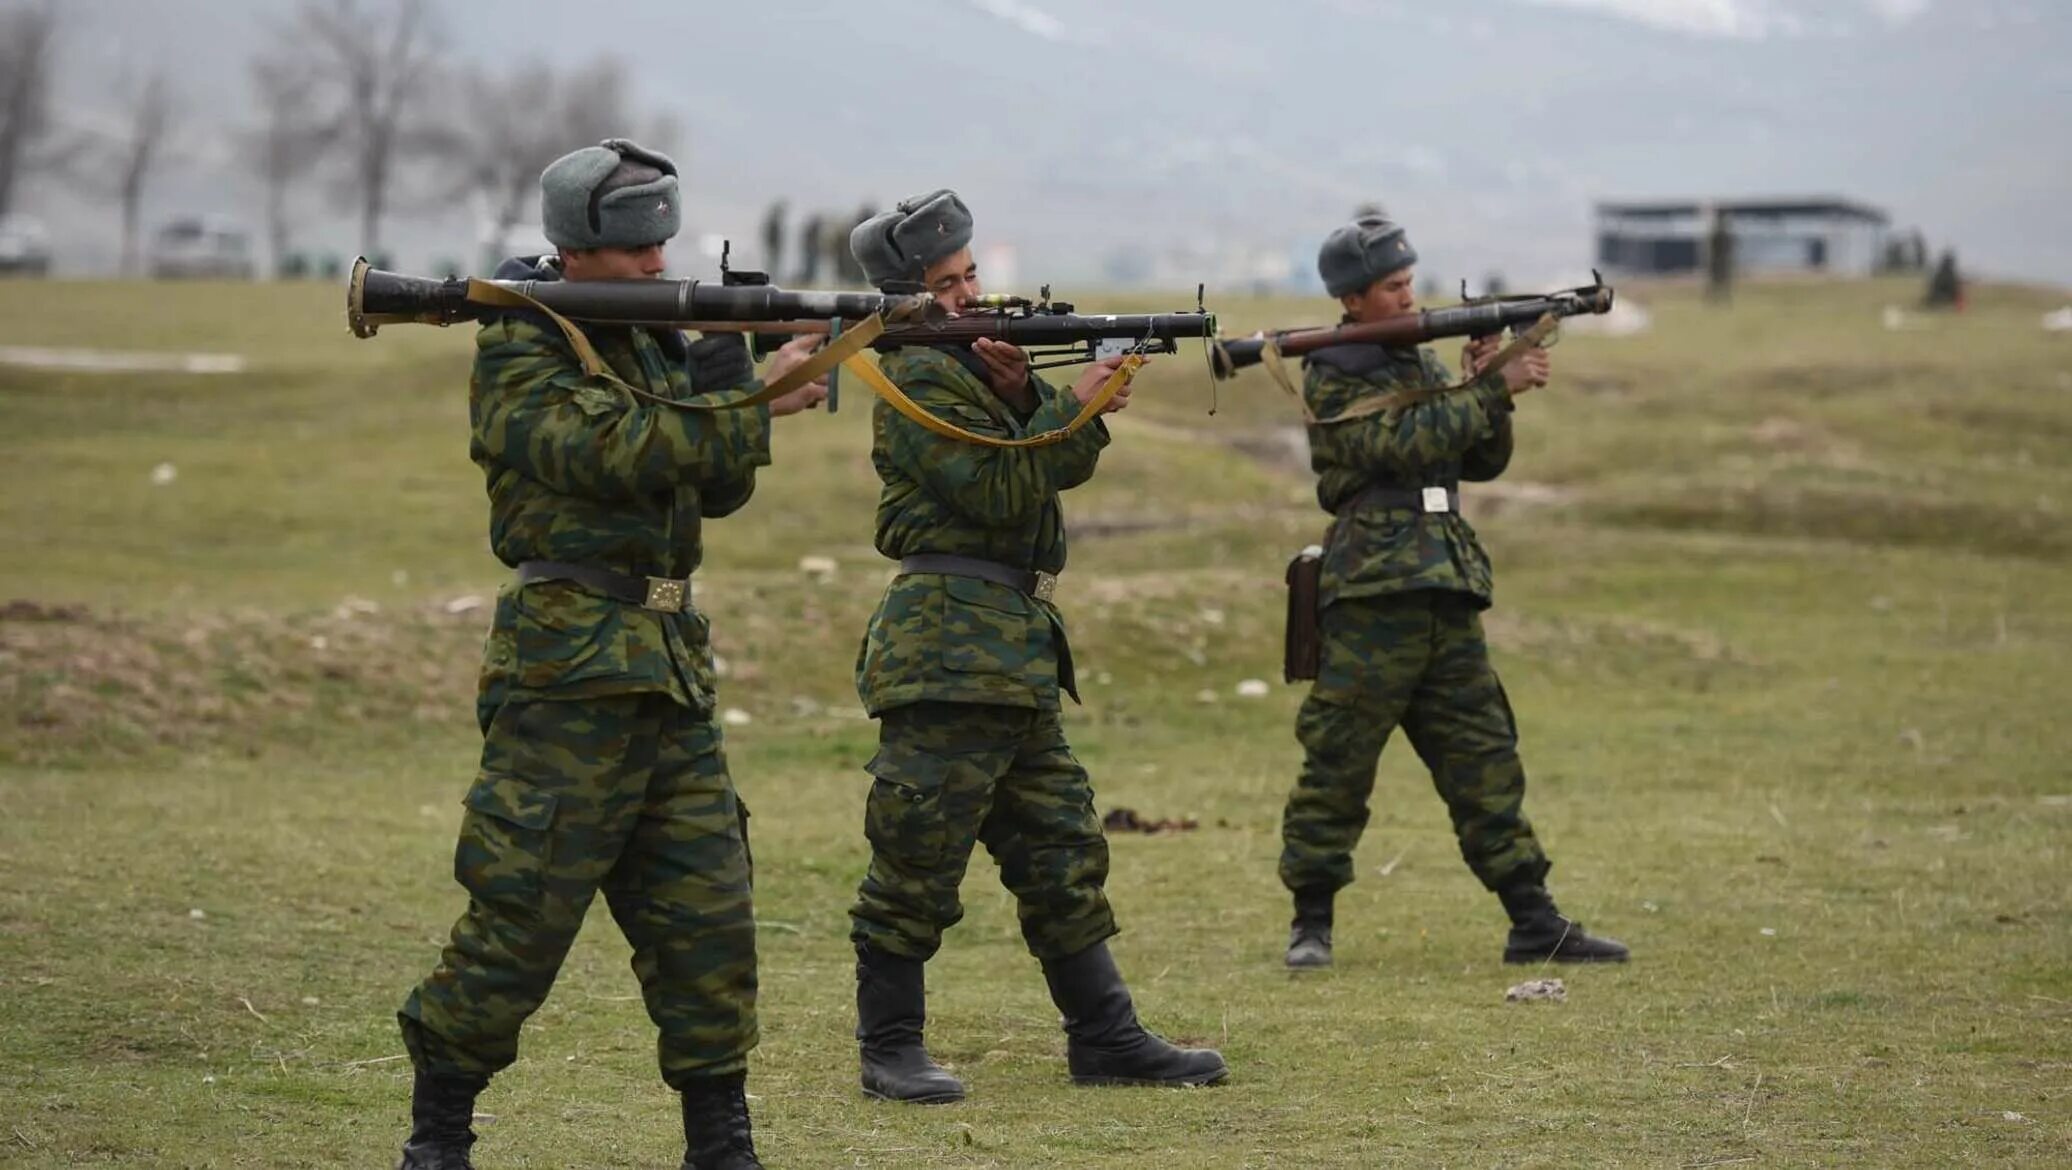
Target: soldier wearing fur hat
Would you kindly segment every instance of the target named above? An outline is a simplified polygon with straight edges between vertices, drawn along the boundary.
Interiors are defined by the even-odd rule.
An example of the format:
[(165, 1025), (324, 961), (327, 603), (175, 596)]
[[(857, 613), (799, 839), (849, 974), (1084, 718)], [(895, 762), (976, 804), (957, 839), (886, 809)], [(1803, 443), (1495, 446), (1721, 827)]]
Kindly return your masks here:
[[(1175, 1047), (1144, 1029), (1105, 941), (1118, 931), (1104, 891), (1109, 855), (1086, 772), (1072, 755), (1060, 724), (1060, 694), (1077, 696), (1063, 621), (1052, 595), (1067, 552), (1059, 494), (1089, 480), (1110, 434), (1099, 419), (1061, 442), (1016, 448), (983, 446), (939, 436), (880, 402), (874, 416), (873, 462), (882, 482), (875, 546), (901, 566), (866, 630), (857, 668), (859, 694), (881, 728), (864, 818), (872, 855), (851, 916), (856, 963), (862, 1090), (871, 1097), (912, 1102), (958, 1101), (965, 1087), (925, 1051), (925, 965), (962, 914), (958, 890), (975, 847), (983, 843), (1019, 905), (1023, 940), (1040, 963), (1067, 1032), (1069, 1073), (1080, 1084), (1206, 1084), (1227, 1075), (1217, 1052)], [(881, 370), (922, 408), (968, 431), (1005, 439), (1061, 428), (1104, 388), (1120, 358), (1095, 364), (1070, 388), (1060, 389), (1033, 374), (1023, 352), (1003, 342), (984, 339), (969, 347), (907, 346), (884, 356)], [(981, 295), (969, 210), (953, 192), (942, 190), (909, 200), (855, 228), (850, 247), (874, 285), (922, 286), (953, 313)], [(1126, 387), (1106, 409), (1126, 406)]]
[[(673, 403), (755, 387), (755, 372), (739, 334), (688, 341), (676, 330), (590, 326), (585, 334), (611, 375), (591, 375), (552, 320), (519, 310), (482, 324), (471, 385), (472, 455), (487, 477), (493, 550), (516, 574), (500, 592), (485, 652), (477, 713), (485, 738), (480, 771), (467, 794), (453, 871), (470, 898), (436, 969), (409, 995), (398, 1016), (416, 1074), (402, 1170), (460, 1170), (470, 1165), (473, 1105), (491, 1076), (514, 1061), (522, 1022), (543, 1002), (592, 902), (601, 893), (630, 944), (648, 1014), (658, 1030), (661, 1076), (681, 1097), (688, 1170), (758, 1168), (743, 1085), (748, 1054), (757, 1041), (756, 962), (746, 812), (731, 782), (716, 721), (707, 619), (694, 606), (691, 577), (702, 559), (702, 524), (742, 508), (770, 454), (770, 421), (824, 399), (825, 384), (810, 383), (759, 408), (689, 410), (634, 397), (629, 386)], [(536, 281), (653, 279), (682, 216), (676, 169), (669, 158), (621, 139), (561, 157), (541, 175), (543, 225), (558, 254), (508, 261), (498, 277)], [(812, 341), (789, 344), (771, 362), (773, 378), (806, 359)]]
[[(1488, 656), (1479, 617), (1491, 598), (1490, 562), (1458, 506), (1460, 482), (1492, 480), (1506, 470), (1512, 451), (1512, 398), (1545, 383), (1550, 370), (1547, 352), (1537, 348), (1496, 370), (1485, 370), (1500, 342), (1494, 337), (1468, 343), (1462, 361), (1472, 381), (1464, 391), (1334, 423), (1329, 421), (1365, 398), (1400, 390), (1444, 387), (1452, 379), (1431, 351), (1356, 343), (1316, 351), (1305, 360), (1304, 397), (1314, 422), (1308, 432), (1320, 503), (1334, 518), (1320, 570), (1322, 664), (1296, 724), (1305, 762), (1284, 810), (1280, 876), (1294, 898), (1294, 916), (1285, 963), (1295, 969), (1331, 963), (1334, 896), (1354, 878), (1351, 855), (1366, 824), (1380, 753), (1395, 727), (1402, 726), (1448, 807), (1464, 860), (1507, 911), (1513, 924), (1502, 956), (1508, 962), (1625, 960), (1628, 949), (1560, 915), (1543, 883), (1550, 865), (1522, 809), (1525, 782), (1512, 712)], [(1374, 208), (1330, 235), (1319, 252), (1319, 273), (1351, 323), (1415, 311), (1413, 271), (1417, 256), (1402, 227)]]

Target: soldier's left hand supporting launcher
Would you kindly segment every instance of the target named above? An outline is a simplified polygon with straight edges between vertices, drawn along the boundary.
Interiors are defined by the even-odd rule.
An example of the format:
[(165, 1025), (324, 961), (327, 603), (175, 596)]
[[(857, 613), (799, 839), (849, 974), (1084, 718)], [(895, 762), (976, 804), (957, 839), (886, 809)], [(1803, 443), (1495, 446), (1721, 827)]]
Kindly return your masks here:
[(1540, 295), (1485, 298), (1451, 307), (1417, 312), (1335, 327), (1269, 331), (1212, 345), (1211, 364), (1217, 377), (1226, 379), (1263, 360), (1269, 340), (1281, 355), (1298, 356), (1335, 345), (1355, 343), (1410, 346), (1448, 337), (1484, 337), (1511, 328), (1523, 340), (1543, 341), (1554, 323), (1571, 316), (1609, 313), (1614, 300), (1614, 290), (1599, 279), (1592, 285)]

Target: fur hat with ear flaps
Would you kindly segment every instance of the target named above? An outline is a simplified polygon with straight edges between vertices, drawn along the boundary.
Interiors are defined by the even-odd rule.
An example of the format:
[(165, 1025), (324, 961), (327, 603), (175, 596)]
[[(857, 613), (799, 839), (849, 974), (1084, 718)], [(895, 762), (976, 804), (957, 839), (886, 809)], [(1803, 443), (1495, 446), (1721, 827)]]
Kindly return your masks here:
[(637, 248), (664, 242), (681, 230), (681, 216), (677, 166), (668, 157), (624, 139), (613, 139), (566, 154), (548, 166), (541, 175), (542, 223), (546, 239), (561, 249), (586, 250), (602, 247)]
[(1403, 228), (1378, 211), (1362, 215), (1352, 223), (1333, 231), (1321, 247), (1318, 258), (1318, 270), (1329, 295), (1339, 297), (1360, 293), (1376, 281), (1417, 262), (1417, 254), (1408, 241)]
[(973, 234), (973, 220), (969, 209), (952, 190), (943, 189), (901, 201), (894, 209), (878, 215), (857, 226), (851, 233), (850, 248), (872, 285), (879, 286), (897, 282), (919, 282), (926, 268), (970, 245)]

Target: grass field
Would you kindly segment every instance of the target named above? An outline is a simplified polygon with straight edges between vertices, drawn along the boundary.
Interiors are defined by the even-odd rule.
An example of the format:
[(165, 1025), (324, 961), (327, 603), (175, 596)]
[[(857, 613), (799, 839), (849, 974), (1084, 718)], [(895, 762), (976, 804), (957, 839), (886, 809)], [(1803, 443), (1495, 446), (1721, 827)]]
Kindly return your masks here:
[[(1066, 716), (1104, 807), (1201, 818), (1196, 832), (1114, 840), (1117, 952), (1153, 1028), (1223, 1048), (1234, 1077), (1206, 1092), (1071, 1088), (1055, 1016), (989, 865), (974, 865), (964, 921), (931, 968), (931, 1047), (969, 1082), (968, 1103), (924, 1110), (867, 1103), (856, 1093), (846, 909), (865, 858), (860, 816), (872, 733), (849, 686), (856, 639), (888, 571), (869, 546), (875, 495), (860, 386), (840, 413), (785, 420), (755, 503), (714, 528), (699, 596), (716, 623), (735, 772), (755, 818), (765, 1037), (750, 1081), (765, 1160), (783, 1167), (2061, 1165), (2072, 1162), (2072, 742), (2063, 703), (2072, 624), (2072, 337), (2037, 327), (2064, 294), (1986, 287), (1968, 312), (1887, 331), (1879, 310), (1915, 295), (1911, 283), (1751, 285), (1722, 311), (1675, 287), (1636, 290), (1656, 328), (1632, 339), (1571, 337), (1555, 352), (1557, 384), (1524, 400), (1512, 476), (1469, 501), (1499, 569), (1491, 636), (1523, 729), (1530, 812), (1557, 864), (1551, 883), (1570, 912), (1635, 947), (1628, 967), (1570, 972), (1566, 1004), (1505, 1005), (1501, 912), (1461, 866), (1440, 804), (1405, 746), (1389, 750), (1330, 972), (1292, 979), (1279, 965), (1288, 908), (1273, 871), (1299, 691), (1277, 682), (1282, 561), (1321, 528), (1286, 400), (1259, 374), (1222, 388), (1213, 418), (1198, 353), (1150, 369), (1095, 481), (1068, 499), (1074, 559), (1061, 590), (1088, 700)], [(252, 368), (229, 376), (0, 374), (0, 1165), (388, 1166), (404, 1129), (409, 1078), (391, 1015), (464, 903), (449, 874), (453, 833), (474, 762), (473, 668), (498, 568), (485, 551), (480, 477), (465, 456), (466, 334), (397, 326), (370, 343), (347, 337), (336, 289), (0, 283), (0, 343), (239, 352)], [(622, 943), (600, 910), (511, 1068), (483, 1098), (484, 1167), (675, 1166), (682, 1146)], [(1226, 330), (1321, 319), (1321, 303), (1224, 301)], [(798, 570), (807, 554), (837, 561), (831, 580)], [(1245, 678), (1275, 680), (1264, 699), (1235, 693)]]

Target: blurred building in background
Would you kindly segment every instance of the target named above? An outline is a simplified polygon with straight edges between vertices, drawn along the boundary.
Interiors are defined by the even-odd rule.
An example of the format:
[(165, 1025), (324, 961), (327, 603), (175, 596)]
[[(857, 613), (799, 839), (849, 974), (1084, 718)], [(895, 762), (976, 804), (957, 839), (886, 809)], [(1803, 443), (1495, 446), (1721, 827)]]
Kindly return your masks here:
[(1841, 197), (1722, 200), (1607, 201), (1595, 205), (1596, 264), (1609, 274), (1636, 276), (1695, 275), (1706, 270), (1709, 244), (1716, 224), (1722, 225), (1732, 239), (1734, 270), (1744, 274), (1799, 272), (1866, 276), (1880, 269), (1886, 255), (1890, 219), (1882, 209)]

